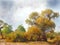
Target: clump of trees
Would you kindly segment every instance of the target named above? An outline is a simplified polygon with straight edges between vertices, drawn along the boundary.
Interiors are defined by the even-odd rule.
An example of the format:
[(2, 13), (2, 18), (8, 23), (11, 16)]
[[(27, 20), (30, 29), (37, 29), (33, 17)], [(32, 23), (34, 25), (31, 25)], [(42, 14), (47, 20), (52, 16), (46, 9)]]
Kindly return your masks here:
[[(5, 38), (7, 42), (8, 41), (14, 42), (27, 41), (45, 41), (54, 42), (50, 40), (54, 39), (54, 41), (57, 40), (57, 37), (60, 38), (56, 35), (60, 34), (60, 33), (56, 34), (58, 33), (54, 32), (56, 25), (54, 21), (54, 19), (59, 17), (59, 13), (58, 12), (54, 12), (54, 11), (50, 9), (46, 9), (44, 10), (39, 14), (38, 12), (32, 12), (26, 20), (25, 19), (26, 22), (29, 26), (27, 30), (27, 32), (25, 29), (23, 25), (19, 25), (15, 31), (12, 31), (12, 29), (11, 25), (9, 25), (6, 23), (0, 23), (0, 25), (5, 24), (1, 27), (3, 27), (0, 31), (2, 34), (0, 35), (4, 37), (2, 38)], [(2, 21), (0, 21), (0, 22), (4, 22)], [(59, 40), (59, 39), (58, 38), (58, 40)]]
[(26, 33), (25, 28), (21, 25), (19, 25), (17, 29), (13, 32), (7, 35), (9, 36), (6, 37), (6, 41), (10, 41), (17, 42), (24, 41), (22, 42), (26, 41), (25, 36), (25, 31)]

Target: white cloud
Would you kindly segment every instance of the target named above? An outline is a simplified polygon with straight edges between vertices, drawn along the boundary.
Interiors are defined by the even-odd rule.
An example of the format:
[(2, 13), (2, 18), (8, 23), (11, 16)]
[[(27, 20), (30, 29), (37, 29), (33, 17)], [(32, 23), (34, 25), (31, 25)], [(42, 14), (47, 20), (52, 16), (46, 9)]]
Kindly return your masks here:
[(46, 7), (47, 2), (46, 4), (47, 0), (14, 0), (17, 5), (21, 7), (27, 7), (25, 6), (30, 7), (35, 7), (33, 8), (37, 7), (37, 8), (45, 5)]
[[(15, 0), (16, 2), (16, 6), (18, 7), (15, 13), (14, 14), (14, 22), (18, 27), (19, 24), (23, 24), (26, 29), (27, 27), (27, 26), (25, 22), (24, 23), (25, 20), (29, 15), (32, 11), (36, 11), (39, 12), (44, 9), (47, 8), (51, 8), (52, 9), (52, 7), (48, 7), (47, 4), (49, 5), (48, 0)], [(56, 26), (56, 31), (59, 29), (58, 26)], [(57, 11), (59, 10), (54, 9), (53, 10)], [(55, 24), (57, 25), (57, 23)]]
[[(11, 1), (10, 5), (12, 3), (13, 4), (12, 7), (9, 8), (9, 5), (8, 4), (6, 9), (1, 8), (2, 5), (0, 5), (0, 19), (2, 19), (5, 20), (7, 23), (11, 24), (15, 30), (18, 25), (23, 24), (25, 28), (27, 28), (27, 26), (25, 22), (25, 19), (28, 17), (31, 12), (36, 11), (40, 13), (41, 10), (45, 9), (45, 8), (49, 8), (47, 7), (47, 4), (50, 4), (48, 3), (48, 0), (13, 0), (13, 1), (12, 0), (6, 0), (7, 2), (10, 2)], [(53, 9), (58, 11), (59, 9), (57, 10), (57, 9)], [(2, 1), (5, 1), (5, 0)], [(0, 0), (1, 1), (1, 0)], [(14, 2), (13, 1), (14, 1)], [(12, 2), (13, 2), (13, 3)], [(4, 6), (3, 6), (4, 7)], [(50, 7), (49, 7), (50, 8)], [(8, 9), (8, 10), (7, 10)], [(10, 9), (10, 10), (9, 9)]]
[[(25, 22), (24, 22), (27, 16), (33, 11), (38, 11), (39, 12), (41, 9), (44, 9), (46, 7), (46, 1), (43, 0), (14, 0), (12, 1), (12, 0), (9, 0), (9, 1), (8, 0), (0, 0), (1, 3), (0, 3), (0, 19), (2, 19), (5, 20), (8, 23), (14, 26), (13, 27), (15, 27), (18, 26), (19, 24), (23, 24), (26, 27), (25, 25)], [(12, 6), (11, 5), (12, 4)], [(5, 5), (7, 5), (5, 6)], [(1, 1), (2, 1), (2, 2)], [(14, 2), (13, 1), (14, 1)], [(12, 2), (13, 2), (13, 3)], [(9, 6), (10, 5), (10, 6)], [(4, 8), (5, 7), (5, 8)]]
[(13, 16), (14, 20), (13, 19), (14, 24), (16, 27), (20, 24), (23, 24), (26, 29), (27, 27), (27, 26), (25, 22), (25, 20), (29, 15), (31, 12), (35, 11), (39, 12), (44, 9), (46, 8), (46, 1), (40, 0), (42, 1), (38, 0), (25, 0), (27, 1), (23, 0), (15, 0), (15, 1), (17, 8), (17, 9)]
[(16, 13), (15, 11), (13, 16), (14, 20), (14, 24), (16, 27), (20, 24), (23, 24), (26, 29), (27, 27), (27, 26), (25, 22), (25, 20), (29, 15), (31, 12), (35, 11), (39, 12), (44, 9), (46, 8), (46, 1), (42, 0), (14, 0), (16, 4), (17, 8)]

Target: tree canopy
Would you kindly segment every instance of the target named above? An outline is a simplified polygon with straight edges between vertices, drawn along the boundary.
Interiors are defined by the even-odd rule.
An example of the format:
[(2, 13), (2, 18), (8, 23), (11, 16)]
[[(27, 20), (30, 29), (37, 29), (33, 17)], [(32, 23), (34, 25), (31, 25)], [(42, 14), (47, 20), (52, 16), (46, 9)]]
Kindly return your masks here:
[(33, 25), (37, 26), (39, 28), (43, 31), (44, 30), (50, 30), (48, 29), (52, 30), (50, 29), (55, 29), (55, 25), (56, 26), (53, 20), (52, 19), (59, 16), (59, 13), (53, 11), (53, 10), (50, 9), (46, 9), (42, 11), (41, 14), (37, 13), (38, 12), (33, 12), (30, 14), (28, 19), (26, 19), (26, 23), (32, 26)]
[(18, 30), (24, 32), (26, 31), (24, 27), (22, 26), (24, 25), (19, 25), (17, 29), (15, 30), (18, 31)]

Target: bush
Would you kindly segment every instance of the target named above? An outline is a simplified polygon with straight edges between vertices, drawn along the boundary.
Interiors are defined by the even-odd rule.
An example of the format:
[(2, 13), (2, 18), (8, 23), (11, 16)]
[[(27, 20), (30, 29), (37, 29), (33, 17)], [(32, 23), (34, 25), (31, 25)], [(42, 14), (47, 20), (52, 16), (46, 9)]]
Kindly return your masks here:
[(6, 39), (6, 41), (11, 42), (16, 42), (25, 41), (24, 32), (16, 31), (14, 32), (13, 32), (9, 34), (8, 35)]
[(41, 36), (41, 31), (38, 27), (34, 26), (30, 27), (29, 26), (28, 30), (25, 34), (26, 39), (29, 41), (35, 41), (39, 40), (40, 34)]

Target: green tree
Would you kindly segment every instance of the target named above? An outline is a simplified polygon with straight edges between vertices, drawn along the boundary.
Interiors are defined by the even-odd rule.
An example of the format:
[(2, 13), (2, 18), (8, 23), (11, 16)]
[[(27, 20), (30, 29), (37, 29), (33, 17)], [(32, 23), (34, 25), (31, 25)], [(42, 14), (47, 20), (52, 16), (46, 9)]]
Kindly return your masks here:
[(26, 41), (24, 34), (24, 32), (17, 30), (19, 31), (12, 32), (9, 34), (8, 35), (6, 38), (6, 41), (9, 42), (21, 42)]
[[(17, 29), (13, 32), (9, 34), (8, 35), (6, 39), (6, 41), (18, 42), (27, 40), (25, 38), (25, 32), (26, 32), (24, 27), (21, 25), (19, 25)], [(12, 40), (10, 40), (10, 39), (11, 39)]]
[(24, 32), (26, 32), (25, 28), (21, 25), (20, 24), (16, 30), (17, 31), (18, 30)]
[(3, 27), (2, 30), (3, 35), (4, 34), (8, 34), (12, 32), (12, 27), (9, 25), (7, 25)]
[(4, 22), (5, 21), (0, 20), (0, 34), (2, 37), (3, 39), (3, 35), (1, 30), (4, 26), (4, 25), (8, 24)]
[(19, 31), (15, 31), (16, 36), (15, 41), (18, 42), (23, 41), (21, 42), (26, 41), (25, 36), (25, 32)]

